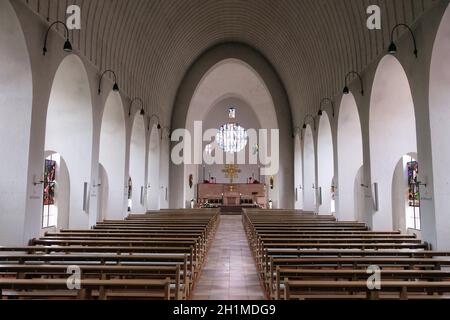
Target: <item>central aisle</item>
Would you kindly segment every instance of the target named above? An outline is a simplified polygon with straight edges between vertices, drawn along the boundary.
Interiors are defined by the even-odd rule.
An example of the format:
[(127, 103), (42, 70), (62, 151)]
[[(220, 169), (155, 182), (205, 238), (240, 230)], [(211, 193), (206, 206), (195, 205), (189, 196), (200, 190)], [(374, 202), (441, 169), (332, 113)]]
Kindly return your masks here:
[(209, 252), (199, 280), (194, 290), (193, 297), (194, 300), (265, 300), (264, 293), (261, 287), (256, 268), (247, 240), (240, 215), (230, 216), (226, 216), (222, 215), (220, 224), (217, 231), (215, 239)]

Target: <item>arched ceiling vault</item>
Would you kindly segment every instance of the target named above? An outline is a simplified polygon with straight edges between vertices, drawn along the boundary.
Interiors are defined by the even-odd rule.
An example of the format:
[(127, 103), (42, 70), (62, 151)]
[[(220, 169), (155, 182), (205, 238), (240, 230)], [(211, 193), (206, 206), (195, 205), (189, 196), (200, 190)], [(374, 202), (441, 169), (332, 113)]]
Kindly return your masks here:
[[(66, 7), (71, 4), (80, 5), (82, 12), (82, 31), (71, 31), (71, 39), (74, 47), (100, 69), (111, 68), (117, 72), (121, 89), (130, 96), (139, 96), (143, 98), (150, 112), (159, 112), (166, 125), (170, 122), (172, 110), (178, 88), (187, 70), (201, 54), (219, 43), (236, 42), (244, 43), (260, 51), (272, 64), (286, 87), (295, 122), (300, 123), (306, 113), (316, 113), (321, 98), (337, 94), (342, 87), (345, 74), (351, 70), (361, 71), (388, 47), (391, 27), (398, 23), (413, 24), (428, 9), (440, 0), (69, 0), (21, 0), (28, 4), (31, 9), (49, 21), (64, 20)], [(375, 4), (382, 8), (382, 31), (371, 31), (366, 28), (367, 6)]]

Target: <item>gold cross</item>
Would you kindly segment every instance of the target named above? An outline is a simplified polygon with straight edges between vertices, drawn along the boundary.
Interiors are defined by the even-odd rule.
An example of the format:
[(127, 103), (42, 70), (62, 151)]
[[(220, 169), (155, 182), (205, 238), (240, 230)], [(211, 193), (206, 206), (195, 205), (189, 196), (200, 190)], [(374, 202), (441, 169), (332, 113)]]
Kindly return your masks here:
[(241, 171), (237, 165), (225, 165), (225, 169), (221, 171), (225, 173), (225, 177), (230, 179), (230, 183), (232, 184), (234, 179), (237, 178), (238, 178), (238, 174), (242, 172)]

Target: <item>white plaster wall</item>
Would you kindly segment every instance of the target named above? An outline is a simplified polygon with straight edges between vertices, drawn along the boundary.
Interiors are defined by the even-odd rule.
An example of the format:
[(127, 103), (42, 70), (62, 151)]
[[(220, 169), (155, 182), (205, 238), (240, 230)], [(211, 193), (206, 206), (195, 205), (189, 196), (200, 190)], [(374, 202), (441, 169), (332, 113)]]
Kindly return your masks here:
[[(355, 197), (354, 199), (355, 218), (353, 219), (361, 222), (365, 222), (366, 202), (366, 194), (367, 188), (363, 186), (365, 182), (364, 171), (364, 166), (362, 166), (357, 172), (354, 182), (353, 188)], [(341, 219), (344, 220), (346, 219)]]
[(450, 59), (450, 9), (447, 8), (439, 28), (433, 49), (432, 55), (429, 86), (430, 90), (430, 120), (434, 178), (436, 223), (436, 245), (439, 250), (450, 250), (450, 177), (448, 173), (448, 165), (450, 162), (450, 140), (449, 136), (450, 118)]
[(160, 209), (168, 209), (169, 207), (170, 192), (169, 187), (169, 174), (170, 160), (171, 162), (170, 155), (170, 143), (167, 131), (161, 141), (160, 170), (159, 176), (161, 189), (160, 192)]
[(304, 195), (304, 210), (316, 212), (317, 209), (316, 204), (316, 180), (315, 157), (315, 149), (313, 137), (313, 133), (311, 127), (308, 125), (304, 133), (304, 150), (303, 154), (304, 158), (304, 170), (303, 174), (304, 178), (304, 187), (303, 191)]
[(108, 176), (106, 171), (102, 164), (99, 164), (97, 187), (97, 192), (96, 197), (98, 198), (97, 203), (98, 208), (97, 209), (98, 214), (99, 212), (98, 220), (101, 221), (106, 218), (102, 215), (105, 214), (107, 209), (108, 204), (109, 186)]
[(0, 173), (0, 245), (10, 245), (21, 243), (24, 235), (24, 231), (27, 191), (27, 173), (30, 137), (32, 98), (32, 84), (30, 60), (27, 47), (21, 26), (13, 9), (8, 1), (2, 0), (0, 4), (0, 112), (0, 148), (3, 152), (2, 169)]
[(374, 82), (371, 100), (370, 121), (370, 140), (371, 154), (372, 182), (378, 183), (379, 195), (379, 210), (375, 213), (373, 222), (375, 230), (392, 230), (393, 226), (392, 211), (392, 179), (394, 171), (400, 157), (413, 152), (417, 152), (416, 123), (414, 112), (414, 106), (408, 80), (402, 66), (395, 57), (387, 56), (380, 63)]
[(152, 126), (149, 149), (148, 176), (148, 184), (147, 195), (148, 201), (147, 210), (159, 210), (160, 208), (161, 189), (160, 180), (160, 146), (161, 144), (160, 133), (156, 126)]
[(71, 186), (69, 224), (70, 228), (82, 228), (88, 226), (88, 213), (83, 210), (84, 184), (90, 182), (91, 164), (89, 160), (92, 156), (92, 106), (88, 79), (82, 63), (76, 55), (69, 55), (62, 62), (55, 76), (50, 96), (47, 114), (45, 145), (45, 150), (52, 150), (60, 154), (65, 161), (69, 172)]
[(295, 203), (295, 209), (302, 210), (304, 205), (303, 196), (303, 167), (302, 146), (300, 136), (297, 134), (295, 137), (295, 151), (294, 164), (295, 186), (294, 186), (296, 194)]
[(111, 92), (106, 102), (101, 129), (100, 144), (100, 154), (99, 158), (108, 175), (108, 202), (106, 207), (102, 208), (104, 211), (101, 215), (106, 219), (122, 219), (125, 215), (124, 200), (126, 197), (126, 193), (124, 181), (125, 163), (125, 143), (126, 139), (125, 132), (124, 114), (121, 99), (119, 93)]
[(408, 190), (407, 186), (408, 182), (407, 172), (405, 170), (403, 158), (398, 162), (393, 175), (392, 188), (392, 206), (393, 226), (393, 230), (401, 230), (402, 232), (406, 232), (406, 219), (405, 212), (406, 198)]
[(142, 189), (142, 200), (145, 200), (145, 153), (146, 149), (145, 142), (146, 144), (145, 135), (146, 133), (144, 119), (138, 112), (134, 118), (131, 136), (130, 155), (130, 176), (133, 182), (132, 203), (132, 213), (145, 213), (145, 203), (141, 203), (141, 191)]
[(361, 213), (356, 210), (355, 203), (355, 199), (359, 198), (357, 194), (361, 186), (355, 189), (355, 180), (358, 172), (363, 164), (363, 152), (361, 128), (361, 124), (356, 103), (353, 95), (351, 93), (342, 97), (339, 115), (338, 126), (338, 147), (337, 145), (339, 182), (338, 189), (338, 195), (339, 199), (337, 215), (339, 219), (346, 220), (355, 220)]
[(331, 127), (329, 118), (327, 113), (324, 112), (319, 122), (317, 162), (318, 164), (318, 188), (321, 188), (321, 194), (322, 202), (319, 206), (319, 214), (331, 214), (331, 203), (332, 199), (331, 190), (334, 173), (334, 161), (333, 144)]
[(57, 181), (56, 179), (57, 186), (55, 194), (58, 209), (57, 228), (60, 229), (65, 229), (69, 228), (70, 224), (70, 199), (71, 191), (70, 180), (70, 176), (67, 165), (64, 159), (61, 156), (60, 164), (57, 171)]

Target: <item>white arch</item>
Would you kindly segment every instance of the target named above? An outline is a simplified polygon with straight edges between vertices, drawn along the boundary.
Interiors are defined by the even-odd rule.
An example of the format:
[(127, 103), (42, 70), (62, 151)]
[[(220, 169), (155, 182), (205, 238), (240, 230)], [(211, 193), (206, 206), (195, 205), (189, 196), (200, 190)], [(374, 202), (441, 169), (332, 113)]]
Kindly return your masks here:
[[(232, 58), (223, 60), (212, 67), (202, 78), (197, 86), (190, 102), (185, 127), (190, 133), (194, 132), (194, 122), (203, 120), (211, 110), (218, 102), (227, 98), (234, 97), (244, 101), (253, 109), (262, 128), (270, 130), (271, 129), (279, 129), (277, 116), (274, 103), (271, 95), (264, 81), (255, 69), (248, 64), (241, 60)], [(195, 182), (199, 180), (197, 165), (185, 165), (183, 182), (184, 188), (184, 205), (188, 206), (191, 199), (195, 198), (195, 188), (189, 188), (187, 181), (192, 173)], [(277, 181), (274, 189), (270, 193), (276, 207), (279, 200), (279, 190), (282, 183), (281, 179)], [(266, 177), (267, 183), (270, 177)]]
[(415, 119), (414, 106), (407, 76), (401, 65), (395, 57), (388, 55), (381, 60), (375, 76), (371, 98), (370, 117), (370, 135), (371, 167), (372, 183), (378, 183), (379, 207), (373, 218), (373, 227), (377, 230), (392, 230), (393, 226), (392, 211), (392, 178), (399, 159), (406, 154), (417, 152), (416, 124)]
[(160, 204), (161, 194), (164, 190), (161, 190), (160, 181), (160, 133), (156, 125), (154, 125), (151, 132), (149, 148), (148, 167), (148, 182), (147, 207), (148, 210), (160, 210)]
[(75, 55), (68, 55), (61, 63), (54, 78), (49, 101), (47, 114), (45, 144), (45, 150), (53, 150), (61, 155), (65, 161), (70, 175), (70, 201), (69, 228), (84, 228), (88, 226), (88, 213), (84, 211), (83, 204), (85, 183), (90, 183), (92, 150), (92, 137), (93, 133), (91, 96), (88, 78), (82, 61)]
[(124, 111), (120, 94), (115, 92), (111, 92), (108, 97), (105, 106), (103, 114), (100, 138), (100, 146), (99, 161), (106, 171), (108, 178), (108, 193), (106, 206), (102, 207), (103, 212), (98, 213), (105, 219), (121, 219), (125, 216), (126, 208), (127, 189), (125, 178), (125, 151), (126, 137), (125, 130)]
[(338, 163), (339, 187), (338, 185), (339, 201), (338, 216), (340, 220), (356, 220), (362, 213), (356, 210), (358, 196), (362, 192), (359, 190), (362, 186), (355, 186), (355, 180), (360, 169), (363, 164), (363, 150), (361, 124), (357, 106), (353, 94), (343, 95), (340, 108), (338, 124), (338, 153)]
[(146, 157), (145, 154), (146, 148), (145, 143), (145, 132), (146, 134), (144, 117), (137, 113), (134, 118), (131, 136), (130, 151), (130, 176), (133, 182), (132, 203), (132, 213), (145, 213), (145, 161)]
[(448, 171), (448, 163), (450, 163), (450, 141), (448, 133), (448, 129), (450, 125), (450, 111), (449, 107), (450, 101), (450, 63), (449, 59), (450, 55), (450, 6), (448, 6), (441, 22), (435, 41), (432, 56), (430, 75), (430, 117), (433, 169), (434, 173), (433, 177), (434, 191), (435, 219), (424, 215), (423, 219), (427, 219), (427, 224), (436, 228), (437, 246), (438, 250), (450, 250), (450, 214), (448, 209), (450, 206), (450, 191), (448, 187), (450, 184), (450, 177), (446, 174), (442, 174)]
[(332, 188), (334, 173), (334, 158), (332, 134), (330, 121), (327, 113), (324, 111), (319, 123), (318, 142), (318, 185), (321, 197), (321, 203), (319, 203), (319, 214), (331, 214), (332, 208), (331, 204), (332, 202)]
[(0, 1), (0, 107), (2, 114), (0, 118), (0, 148), (4, 153), (5, 159), (2, 163), (0, 174), (0, 243), (7, 245), (22, 244), (23, 231), (26, 212), (27, 174), (28, 161), (32, 107), (32, 75), (28, 50), (21, 26), (16, 14), (9, 1)]
[(315, 150), (313, 132), (310, 126), (308, 125), (305, 131), (304, 136), (304, 150), (303, 154), (304, 158), (304, 174), (303, 172), (304, 180), (303, 192), (304, 194), (304, 211), (316, 211), (316, 189)]
[(296, 198), (295, 201), (295, 209), (301, 210), (304, 206), (303, 195), (302, 188), (303, 190), (303, 168), (302, 149), (301, 140), (299, 135), (296, 135), (295, 140), (295, 157), (294, 161), (295, 181)]

